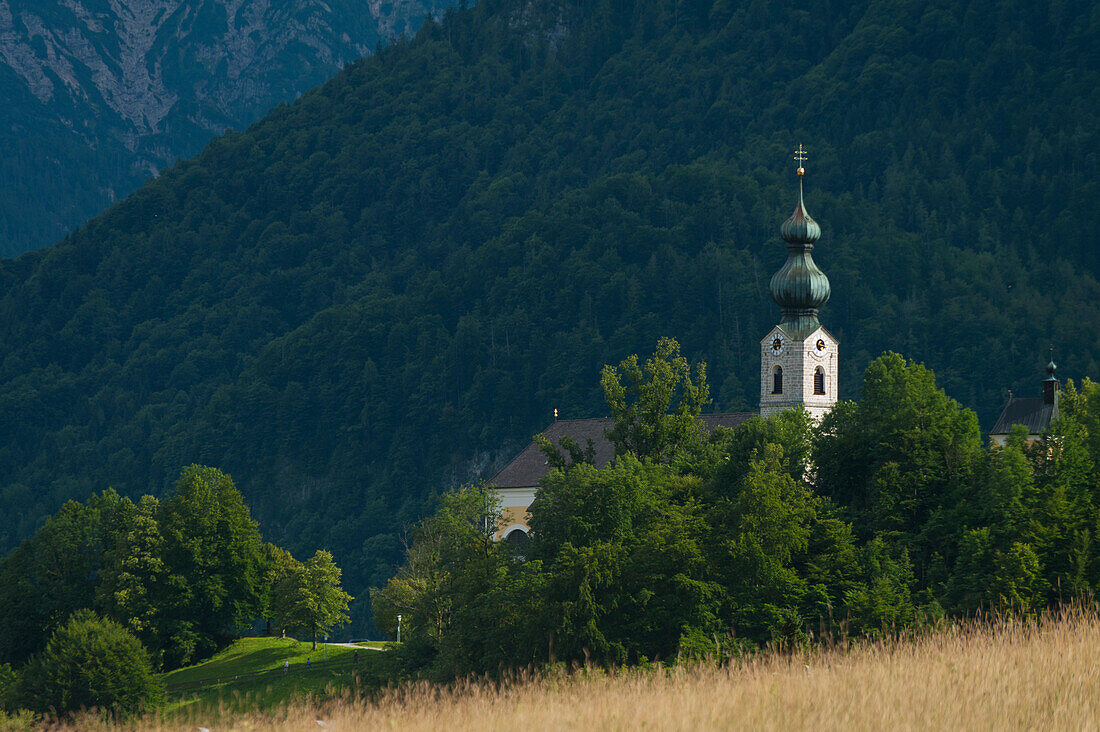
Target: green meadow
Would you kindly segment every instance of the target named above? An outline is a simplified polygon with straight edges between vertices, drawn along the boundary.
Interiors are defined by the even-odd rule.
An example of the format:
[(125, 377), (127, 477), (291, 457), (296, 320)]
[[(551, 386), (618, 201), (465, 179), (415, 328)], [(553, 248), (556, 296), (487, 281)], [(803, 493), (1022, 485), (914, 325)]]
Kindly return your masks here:
[[(238, 640), (206, 661), (165, 674), (164, 681), (168, 689), (164, 713), (170, 717), (217, 713), (243, 713), (268, 710), (293, 702), (315, 701), (325, 696), (341, 694), (344, 690), (379, 688), (392, 676), (390, 659), (383, 649), (393, 645), (385, 642), (361, 643), (358, 649), (344, 645), (318, 643), (314, 651), (311, 642), (285, 638), (249, 637)], [(183, 690), (173, 689), (178, 684), (193, 684), (205, 681), (209, 683)]]

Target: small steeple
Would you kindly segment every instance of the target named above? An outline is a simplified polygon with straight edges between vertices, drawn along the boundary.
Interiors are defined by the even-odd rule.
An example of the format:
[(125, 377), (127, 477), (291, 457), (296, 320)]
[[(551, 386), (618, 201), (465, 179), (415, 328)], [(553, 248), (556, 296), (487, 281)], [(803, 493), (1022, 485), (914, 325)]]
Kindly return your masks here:
[(1046, 369), (1048, 376), (1044, 381), (1044, 404), (1053, 405), (1057, 402), (1057, 396), (1060, 390), (1060, 383), (1056, 377), (1056, 373), (1057, 367), (1053, 360), (1053, 348), (1051, 344), (1049, 351), (1049, 360)]
[(821, 228), (807, 212), (804, 202), (803, 191), (804, 163), (808, 157), (801, 144), (795, 152), (794, 160), (798, 163), (799, 195), (794, 212), (780, 227), (781, 236), (788, 245), (788, 258), (784, 265), (771, 279), (770, 291), (774, 301), (780, 306), (782, 314), (782, 325), (790, 337), (800, 339), (819, 327), (818, 311), (828, 300), (831, 293), (828, 278), (817, 266), (812, 257), (813, 244), (820, 238)]

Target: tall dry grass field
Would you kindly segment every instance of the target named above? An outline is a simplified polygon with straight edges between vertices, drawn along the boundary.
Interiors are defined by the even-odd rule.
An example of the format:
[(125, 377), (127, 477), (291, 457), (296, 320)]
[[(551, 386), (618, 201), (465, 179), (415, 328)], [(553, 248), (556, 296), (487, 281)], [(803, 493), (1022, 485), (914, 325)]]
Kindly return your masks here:
[[(500, 688), (471, 682), (448, 692), (424, 684), (391, 691), (372, 703), (346, 698), (315, 706), (292, 706), (266, 717), (224, 719), (211, 726), (224, 729), (398, 729), (402, 730), (687, 729), (1053, 729), (1064, 730), (1100, 728), (1100, 620), (1094, 614), (1071, 613), (1039, 623), (1014, 621), (956, 626), (918, 638), (788, 655), (768, 654), (722, 668), (708, 665), (622, 674), (582, 673), (522, 681)], [(136, 729), (191, 729), (204, 724), (202, 712), (193, 718), (171, 722), (147, 719)]]

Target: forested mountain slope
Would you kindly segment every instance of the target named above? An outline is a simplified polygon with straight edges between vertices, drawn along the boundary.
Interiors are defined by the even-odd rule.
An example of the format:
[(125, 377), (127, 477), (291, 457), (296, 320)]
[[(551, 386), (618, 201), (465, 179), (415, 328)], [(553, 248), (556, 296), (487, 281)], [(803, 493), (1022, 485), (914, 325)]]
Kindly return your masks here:
[(0, 169), (0, 255), (9, 256), (56, 242), (72, 229), (181, 156), (192, 156), (214, 136), (230, 128), (242, 129), (279, 102), (291, 100), (394, 35), (417, 29), (425, 16), (444, 7), (434, 0), (331, 0), (325, 4), (300, 0), (128, 0), (108, 3), (91, 0), (0, 0)]
[(1100, 82), (1095, 44), (1100, 19), (1091, 3), (846, 1), (840, 3), (718, 2), (485, 0), (371, 56), (243, 132), (227, 134), (51, 248), (0, 264), (0, 546), (10, 549), (65, 499), (111, 486), (125, 494), (158, 493), (191, 461), (232, 472), (268, 537), (300, 554), (322, 545), (334, 550), (353, 596), (388, 577), (397, 561), (402, 529), (445, 486), (487, 474), (560, 409), (564, 417), (602, 415), (598, 367), (650, 349), (661, 334), (676, 337), (690, 358), (708, 361), (715, 411), (756, 408), (759, 340), (779, 317), (766, 286), (787, 255), (776, 231), (795, 204), (796, 186), (789, 152), (801, 141), (810, 152), (806, 205), (825, 231), (814, 256), (833, 284), (822, 320), (841, 340), (842, 399), (870, 359), (888, 347), (929, 364), (949, 395), (976, 409), (988, 428), (1008, 390), (1037, 395), (1048, 342), (1067, 377), (1100, 373), (1100, 265), (1088, 216), (1095, 193)]

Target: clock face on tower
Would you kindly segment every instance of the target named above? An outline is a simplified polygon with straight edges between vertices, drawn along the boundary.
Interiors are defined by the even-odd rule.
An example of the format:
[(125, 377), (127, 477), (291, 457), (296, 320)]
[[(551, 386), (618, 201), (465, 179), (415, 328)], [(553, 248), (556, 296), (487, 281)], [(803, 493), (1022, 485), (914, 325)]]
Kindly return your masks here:
[(816, 342), (816, 347), (819, 352), (823, 351), (827, 348), (825, 341), (822, 339), (818, 339)]
[(771, 346), (773, 353), (777, 355), (781, 354), (783, 349), (784, 343), (782, 337), (777, 335), (773, 340)]

